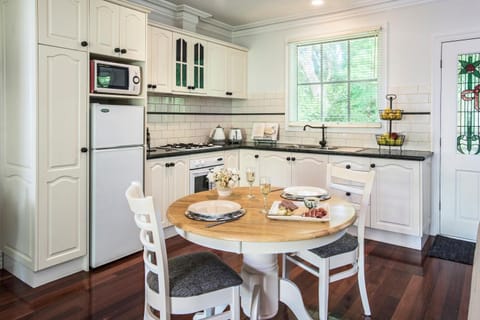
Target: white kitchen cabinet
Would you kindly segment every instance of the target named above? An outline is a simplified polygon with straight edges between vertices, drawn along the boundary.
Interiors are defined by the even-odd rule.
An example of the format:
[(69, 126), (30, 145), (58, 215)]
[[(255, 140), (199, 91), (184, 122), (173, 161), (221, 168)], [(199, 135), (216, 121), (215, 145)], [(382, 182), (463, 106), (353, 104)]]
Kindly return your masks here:
[(189, 194), (189, 157), (171, 157), (167, 158), (152, 159), (146, 161), (145, 176), (145, 194), (153, 196), (155, 210), (158, 221), (164, 228), (170, 226), (170, 224), (166, 216), (168, 207), (177, 199)]
[(38, 0), (38, 42), (43, 44), (78, 50), (87, 51), (88, 45), (88, 0)]
[(207, 44), (205, 40), (200, 39), (190, 36), (174, 32), (173, 35), (173, 59), (174, 63), (173, 80), (174, 78), (172, 91), (174, 92), (194, 94), (206, 94), (205, 73), (206, 64)]
[(85, 52), (40, 45), (38, 53), (38, 146), (38, 184), (38, 260), (37, 269), (42, 269), (86, 255), (87, 239), (87, 154), (81, 150), (88, 146), (87, 135), (87, 65), (88, 58)]
[[(228, 150), (224, 152), (224, 166), (227, 168), (235, 168), (240, 170), (239, 163), (239, 150)], [(240, 177), (241, 180), (246, 178), (244, 178), (244, 177)]]
[(152, 26), (148, 26), (148, 52), (147, 56), (148, 74), (147, 88), (149, 92), (155, 92), (170, 93), (172, 89), (172, 31), (166, 30)]
[[(325, 171), (328, 160), (328, 156), (316, 154), (302, 153), (295, 153), (275, 151), (251, 150), (246, 149), (240, 151), (240, 159), (241, 173), (243, 177), (247, 167), (255, 167), (257, 177), (264, 176), (270, 177), (272, 186), (281, 187), (286, 187), (296, 185), (323, 187), (325, 186)], [(241, 185), (245, 186), (248, 184), (244, 181)]]
[(90, 0), (90, 52), (98, 54), (140, 61), (144, 61), (146, 57), (146, 27), (147, 16), (145, 11), (140, 11), (103, 0)]
[[(421, 249), (429, 230), (430, 218), (430, 158), (423, 161), (416, 161), (389, 159), (335, 156), (329, 156), (329, 162), (340, 166), (347, 166), (354, 170), (375, 170), (375, 181), (372, 189), (369, 214), (367, 221), (371, 230), (367, 230), (367, 237), (380, 241), (391, 240), (394, 244), (407, 246)], [(375, 230), (386, 231), (392, 233), (375, 233)], [(393, 235), (406, 235), (406, 237), (389, 236)], [(368, 231), (372, 231), (370, 237)]]
[[(12, 80), (1, 82), (2, 101), (0, 105), (1, 140), (5, 142), (0, 144), (0, 202), (2, 206), (2, 220), (0, 224), (1, 244), (4, 257), (4, 268), (33, 287), (37, 286), (75, 272), (88, 269), (87, 249), (88, 181), (88, 155), (83, 148), (88, 147), (87, 116), (88, 55), (86, 51), (62, 48), (37, 43), (40, 25), (50, 23), (36, 19), (54, 17), (40, 12), (36, 1), (5, 0), (0, 2), (0, 30), (18, 30), (5, 34), (0, 39), (1, 43), (0, 64), (10, 66), (4, 70), (4, 78)], [(56, 7), (54, 12), (69, 2), (49, 2)]]
[(208, 42), (208, 57), (207, 88), (209, 97), (210, 96), (236, 98), (247, 98), (247, 52), (212, 42)]

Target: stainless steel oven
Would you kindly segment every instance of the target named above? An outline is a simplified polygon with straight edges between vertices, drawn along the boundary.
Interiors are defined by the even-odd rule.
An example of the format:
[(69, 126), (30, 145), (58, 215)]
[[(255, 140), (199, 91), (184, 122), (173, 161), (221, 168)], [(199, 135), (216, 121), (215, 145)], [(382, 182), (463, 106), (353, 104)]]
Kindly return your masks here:
[(208, 158), (196, 159), (190, 160), (190, 193), (194, 193), (209, 190), (214, 187), (214, 183), (208, 181), (207, 176), (210, 171), (217, 167), (224, 167), (224, 157), (210, 157)]

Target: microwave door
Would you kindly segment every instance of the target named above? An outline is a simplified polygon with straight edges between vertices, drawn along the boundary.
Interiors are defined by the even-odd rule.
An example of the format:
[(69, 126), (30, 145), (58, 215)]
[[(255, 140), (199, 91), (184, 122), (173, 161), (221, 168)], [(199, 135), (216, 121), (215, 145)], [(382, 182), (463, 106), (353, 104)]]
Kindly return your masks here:
[(123, 93), (129, 91), (129, 69), (127, 68), (115, 66), (101, 64), (97, 64), (97, 68), (96, 73), (97, 74), (96, 89), (97, 92), (112, 93)]

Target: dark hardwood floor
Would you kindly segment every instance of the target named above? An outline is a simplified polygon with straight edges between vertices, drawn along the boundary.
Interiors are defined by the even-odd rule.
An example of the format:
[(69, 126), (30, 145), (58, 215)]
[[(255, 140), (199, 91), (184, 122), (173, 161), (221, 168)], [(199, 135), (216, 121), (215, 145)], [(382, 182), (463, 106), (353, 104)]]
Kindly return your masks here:
[[(367, 240), (366, 249), (366, 269), (367, 287), (372, 313), (371, 319), (467, 319), (468, 306), (472, 266), (427, 257), (425, 251), (421, 252)], [(81, 272), (46, 285), (33, 289), (24, 284), (4, 270), (0, 270), (0, 320), (19, 319), (143, 319), (143, 262), (140, 254), (135, 254), (121, 260), (89, 272)], [(329, 307), (330, 317), (336, 319), (363, 319), (362, 309), (355, 277), (330, 284), (330, 296)], [(293, 278), (302, 290), (305, 303), (312, 311), (316, 309), (317, 299), (317, 282), (314, 277), (296, 267), (292, 272)], [(194, 251), (207, 250), (178, 237), (167, 240), (168, 255), (174, 256)], [(211, 249), (239, 272), (241, 265), (241, 256)], [(275, 319), (296, 319), (282, 304)], [(172, 316), (176, 320), (191, 319), (191, 316)]]

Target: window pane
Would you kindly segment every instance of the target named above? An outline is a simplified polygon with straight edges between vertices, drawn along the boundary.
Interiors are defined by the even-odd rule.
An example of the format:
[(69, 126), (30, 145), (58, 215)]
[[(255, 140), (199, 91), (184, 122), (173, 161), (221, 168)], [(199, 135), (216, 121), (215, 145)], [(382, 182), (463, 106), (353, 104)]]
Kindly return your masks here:
[(308, 83), (320, 83), (321, 57), (321, 45), (311, 45), (309, 46), (304, 46), (298, 47), (297, 54), (298, 54), (297, 81), (299, 84)]
[(357, 82), (351, 84), (350, 99), (350, 103), (351, 113), (350, 122), (373, 122), (378, 120), (377, 86), (376, 81), (369, 81), (367, 82)]
[(377, 75), (377, 43), (376, 38), (369, 37), (371, 38), (364, 38), (352, 40), (350, 42), (351, 76), (351, 80), (376, 79)]
[(298, 88), (298, 115), (297, 117), (298, 121), (319, 121), (321, 118), (321, 107), (320, 109), (321, 102), (321, 95), (322, 89), (320, 85), (299, 85)]
[(324, 121), (329, 122), (348, 122), (348, 83), (334, 83), (332, 84), (325, 84), (323, 88), (324, 89), (323, 96), (323, 108), (325, 112)]
[(329, 82), (332, 81), (344, 81), (348, 80), (348, 45), (347, 41), (342, 41), (340, 42), (332, 42), (323, 44), (323, 61), (323, 81)]

